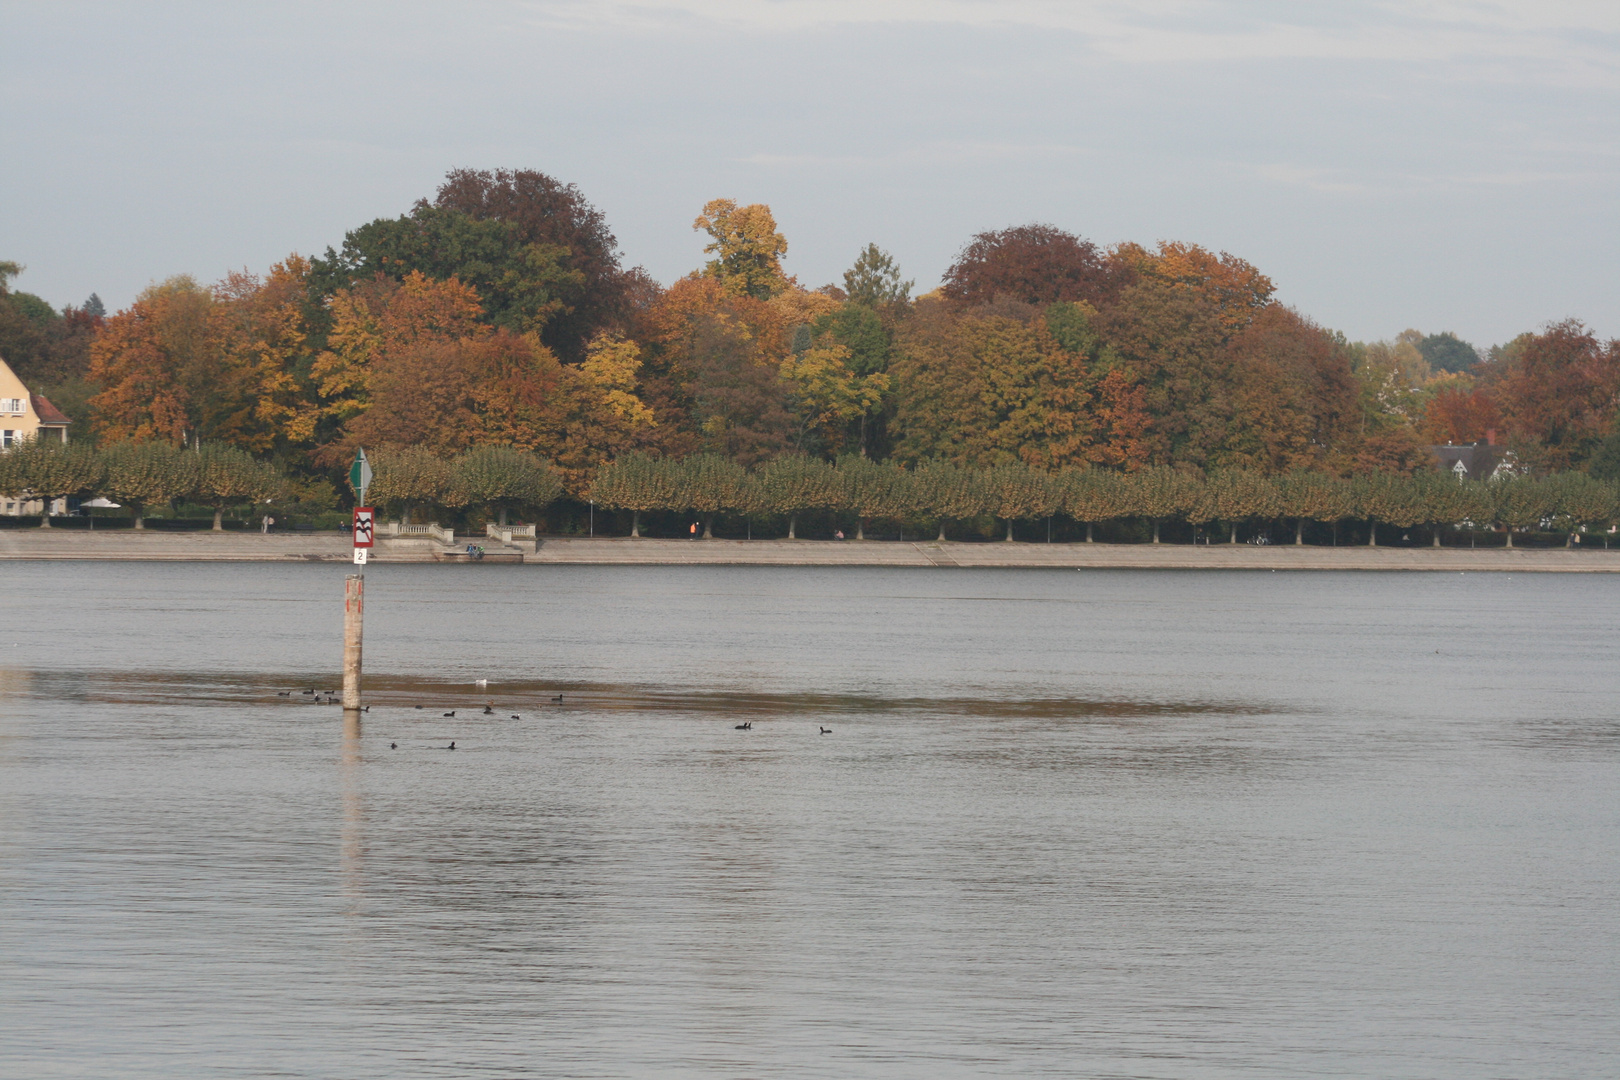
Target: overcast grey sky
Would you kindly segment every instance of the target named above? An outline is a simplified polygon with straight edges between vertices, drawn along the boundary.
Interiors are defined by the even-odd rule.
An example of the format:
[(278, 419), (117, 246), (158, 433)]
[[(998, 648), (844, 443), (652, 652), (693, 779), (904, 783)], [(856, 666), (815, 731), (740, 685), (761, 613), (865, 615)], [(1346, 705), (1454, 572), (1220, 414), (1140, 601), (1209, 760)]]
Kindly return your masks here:
[(318, 253), (363, 221), (404, 212), (452, 167), (531, 167), (575, 183), (607, 214), (626, 257), (668, 283), (701, 263), (702, 240), (689, 226), (704, 201), (719, 196), (770, 203), (789, 242), (788, 268), (810, 287), (837, 279), (868, 240), (888, 248), (925, 291), (974, 231), (1045, 221), (1098, 241), (1182, 239), (1243, 256), (1274, 278), (1282, 299), (1354, 339), (1386, 338), (1409, 326), (1490, 345), (1548, 321), (1578, 315), (1607, 337), (1620, 331), (1620, 3), (1615, 0), (1404, 0), (1397, 2), (1162, 0), (687, 0), (637, 3), (499, 0), (457, 2), (94, 3), (0, 0), (0, 256), (28, 264), (17, 285), (62, 306), (96, 292), (117, 308), (150, 282), (182, 271), (210, 281), (242, 266), (258, 272), (289, 252)]

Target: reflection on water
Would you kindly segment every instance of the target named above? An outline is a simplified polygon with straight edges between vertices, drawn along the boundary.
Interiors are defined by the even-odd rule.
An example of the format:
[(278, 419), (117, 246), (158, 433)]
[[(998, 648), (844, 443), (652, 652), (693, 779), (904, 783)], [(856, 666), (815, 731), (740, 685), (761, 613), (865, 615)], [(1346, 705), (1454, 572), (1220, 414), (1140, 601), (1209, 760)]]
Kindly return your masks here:
[(56, 616), (16, 644), (0, 691), (0, 1076), (152, 1076), (1587, 1076), (1605, 1073), (1614, 1033), (1620, 777), (1609, 581), (1415, 575), (1104, 574), (590, 568), (368, 569), (367, 702), (359, 726), (301, 691), (336, 689), (343, 567), (11, 566), (7, 605)]

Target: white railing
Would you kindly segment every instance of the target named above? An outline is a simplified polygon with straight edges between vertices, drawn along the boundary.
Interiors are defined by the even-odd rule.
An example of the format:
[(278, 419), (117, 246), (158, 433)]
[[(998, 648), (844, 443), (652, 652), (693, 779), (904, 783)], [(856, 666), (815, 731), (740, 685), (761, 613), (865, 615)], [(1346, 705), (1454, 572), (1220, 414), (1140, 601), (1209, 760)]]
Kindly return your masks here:
[(486, 534), (489, 538), (498, 539), (507, 544), (511, 544), (514, 538), (532, 541), (537, 539), (535, 524), (519, 525), (508, 525), (504, 526), (488, 522), (486, 526)]
[(455, 541), (454, 531), (441, 528), (436, 522), (422, 525), (394, 522), (386, 522), (379, 531), (379, 535), (395, 538), (426, 537), (431, 538), (447, 546), (453, 545)]

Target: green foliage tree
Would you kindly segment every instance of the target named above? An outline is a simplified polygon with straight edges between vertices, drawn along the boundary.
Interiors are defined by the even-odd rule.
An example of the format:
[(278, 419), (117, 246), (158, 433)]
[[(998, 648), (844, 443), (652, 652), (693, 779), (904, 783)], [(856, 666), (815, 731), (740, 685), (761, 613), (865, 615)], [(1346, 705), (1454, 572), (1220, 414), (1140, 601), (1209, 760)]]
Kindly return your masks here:
[(712, 539), (712, 524), (716, 514), (740, 509), (746, 504), (750, 485), (747, 470), (735, 461), (714, 453), (702, 453), (686, 458), (679, 463), (676, 485), (678, 508), (695, 511), (703, 517), (703, 539)]
[(1418, 349), (1433, 371), (1458, 373), (1469, 371), (1479, 360), (1478, 351), (1451, 331), (1424, 336), (1417, 344)]
[(1431, 471), (1418, 474), (1412, 478), (1423, 514), (1423, 523), (1428, 524), (1432, 531), (1432, 544), (1436, 547), (1442, 546), (1442, 535), (1445, 525), (1455, 526), (1464, 522), (1491, 521), (1493, 509), (1488, 485), (1478, 481), (1460, 480), (1454, 476)]
[(632, 511), (632, 539), (639, 539), (640, 513), (675, 508), (679, 501), (677, 463), (634, 451), (600, 467), (593, 476), (589, 497), (606, 508)]
[(897, 464), (886, 462), (876, 462), (858, 455), (846, 455), (837, 461), (836, 472), (839, 482), (839, 508), (853, 513), (857, 520), (857, 540), (864, 540), (864, 526), (870, 519), (901, 517), (915, 506), (915, 489), (911, 474)]
[(1005, 542), (1014, 542), (1014, 520), (1047, 517), (1055, 513), (1062, 504), (1063, 492), (1051, 475), (1022, 464), (999, 466), (988, 470), (985, 477), (994, 513), (1006, 521)]
[(902, 280), (900, 270), (894, 259), (874, 243), (869, 243), (843, 277), (845, 291), (850, 302), (872, 308), (906, 303), (914, 281)]
[(1282, 514), (1295, 519), (1295, 545), (1303, 545), (1303, 529), (1306, 521), (1334, 524), (1354, 513), (1355, 505), (1354, 496), (1349, 483), (1337, 477), (1314, 471), (1296, 470), (1285, 474), (1276, 481), (1282, 505)]
[(1206, 484), (1206, 497), (1214, 518), (1226, 522), (1229, 530), (1228, 544), (1236, 544), (1238, 527), (1241, 522), (1252, 518), (1273, 519), (1283, 514), (1285, 503), (1275, 484), (1267, 477), (1253, 470), (1236, 468), (1220, 470), (1211, 475)]
[(146, 509), (156, 503), (167, 503), (198, 488), (198, 455), (162, 442), (125, 443), (113, 444), (102, 453), (105, 473), (101, 486), (107, 497), (131, 507), (135, 529), (143, 529)]
[(1555, 503), (1555, 493), (1551, 485), (1539, 478), (1528, 475), (1511, 475), (1489, 481), (1496, 520), (1504, 526), (1506, 531), (1506, 547), (1513, 548), (1513, 530), (1534, 528), (1552, 513)]
[(1125, 487), (1128, 482), (1124, 475), (1110, 470), (1091, 468), (1069, 468), (1060, 473), (1057, 481), (1061, 492), (1061, 508), (1063, 512), (1086, 527), (1086, 543), (1094, 543), (1094, 524), (1124, 515), (1126, 494)]
[(0, 456), (0, 493), (19, 499), (36, 498), (42, 500), (41, 528), (50, 528), (53, 500), (94, 490), (102, 480), (103, 466), (98, 455), (86, 444), (63, 443), (54, 439), (37, 437), (17, 444)]
[(506, 526), (509, 510), (521, 506), (544, 507), (557, 499), (563, 492), (562, 478), (550, 463), (530, 452), (503, 446), (487, 446), (472, 449), (456, 458), (453, 467), (469, 503), (486, 505), (496, 509), (499, 525)]
[(1585, 527), (1604, 529), (1612, 525), (1620, 514), (1620, 492), (1613, 483), (1580, 473), (1564, 473), (1552, 478), (1555, 513), (1569, 521), (1570, 529), (1565, 546), (1572, 546), (1578, 531)]
[(949, 461), (930, 459), (918, 463), (913, 475), (913, 485), (919, 509), (936, 517), (938, 522), (937, 542), (946, 542), (947, 522), (972, 520), (991, 511), (992, 501), (983, 473), (979, 470), (961, 467)]
[(229, 506), (246, 502), (258, 502), (275, 497), (282, 486), (282, 479), (273, 467), (257, 461), (245, 451), (228, 445), (212, 443), (203, 445), (196, 453), (196, 487), (190, 494), (214, 510), (213, 531), (222, 531), (224, 510)]
[(1161, 526), (1164, 521), (1182, 516), (1194, 506), (1200, 494), (1200, 484), (1197, 477), (1184, 471), (1165, 466), (1156, 466), (1128, 475), (1124, 503), (1127, 513), (1147, 518), (1152, 528), (1152, 543), (1159, 544), (1161, 539)]
[(1377, 546), (1377, 524), (1382, 523), (1399, 528), (1409, 528), (1425, 521), (1425, 512), (1421, 490), (1417, 481), (1412, 477), (1390, 472), (1371, 472), (1358, 475), (1351, 484), (1357, 515), (1369, 521), (1369, 546)]
[(376, 505), (398, 509), (403, 523), (410, 524), (414, 510), (425, 505), (434, 505), (450, 508), (466, 505), (468, 497), (460, 477), (450, 461), (419, 446), (395, 450), (379, 450), (369, 455), (375, 475), (367, 497)]
[(822, 460), (802, 455), (790, 455), (765, 461), (757, 470), (762, 510), (785, 515), (789, 518), (788, 539), (796, 539), (796, 521), (799, 514), (807, 511), (832, 507), (839, 502), (839, 478), (832, 466)]

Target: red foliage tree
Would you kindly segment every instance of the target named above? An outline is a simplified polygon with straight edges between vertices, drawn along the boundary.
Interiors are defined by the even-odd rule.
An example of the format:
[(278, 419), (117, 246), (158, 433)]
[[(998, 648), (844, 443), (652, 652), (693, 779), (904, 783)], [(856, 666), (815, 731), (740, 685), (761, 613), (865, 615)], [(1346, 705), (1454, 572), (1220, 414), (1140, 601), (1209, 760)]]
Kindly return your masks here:
[(977, 234), (946, 272), (940, 292), (958, 307), (985, 304), (1003, 296), (1031, 304), (1043, 305), (1058, 301), (1084, 301), (1099, 305), (1107, 292), (1108, 274), (1105, 260), (1094, 244), (1050, 225), (1032, 224)]
[(1492, 388), (1515, 446), (1534, 463), (1552, 470), (1571, 468), (1612, 427), (1620, 397), (1620, 340), (1603, 345), (1580, 321), (1571, 319), (1548, 326), (1544, 332), (1531, 337), (1507, 359)]

